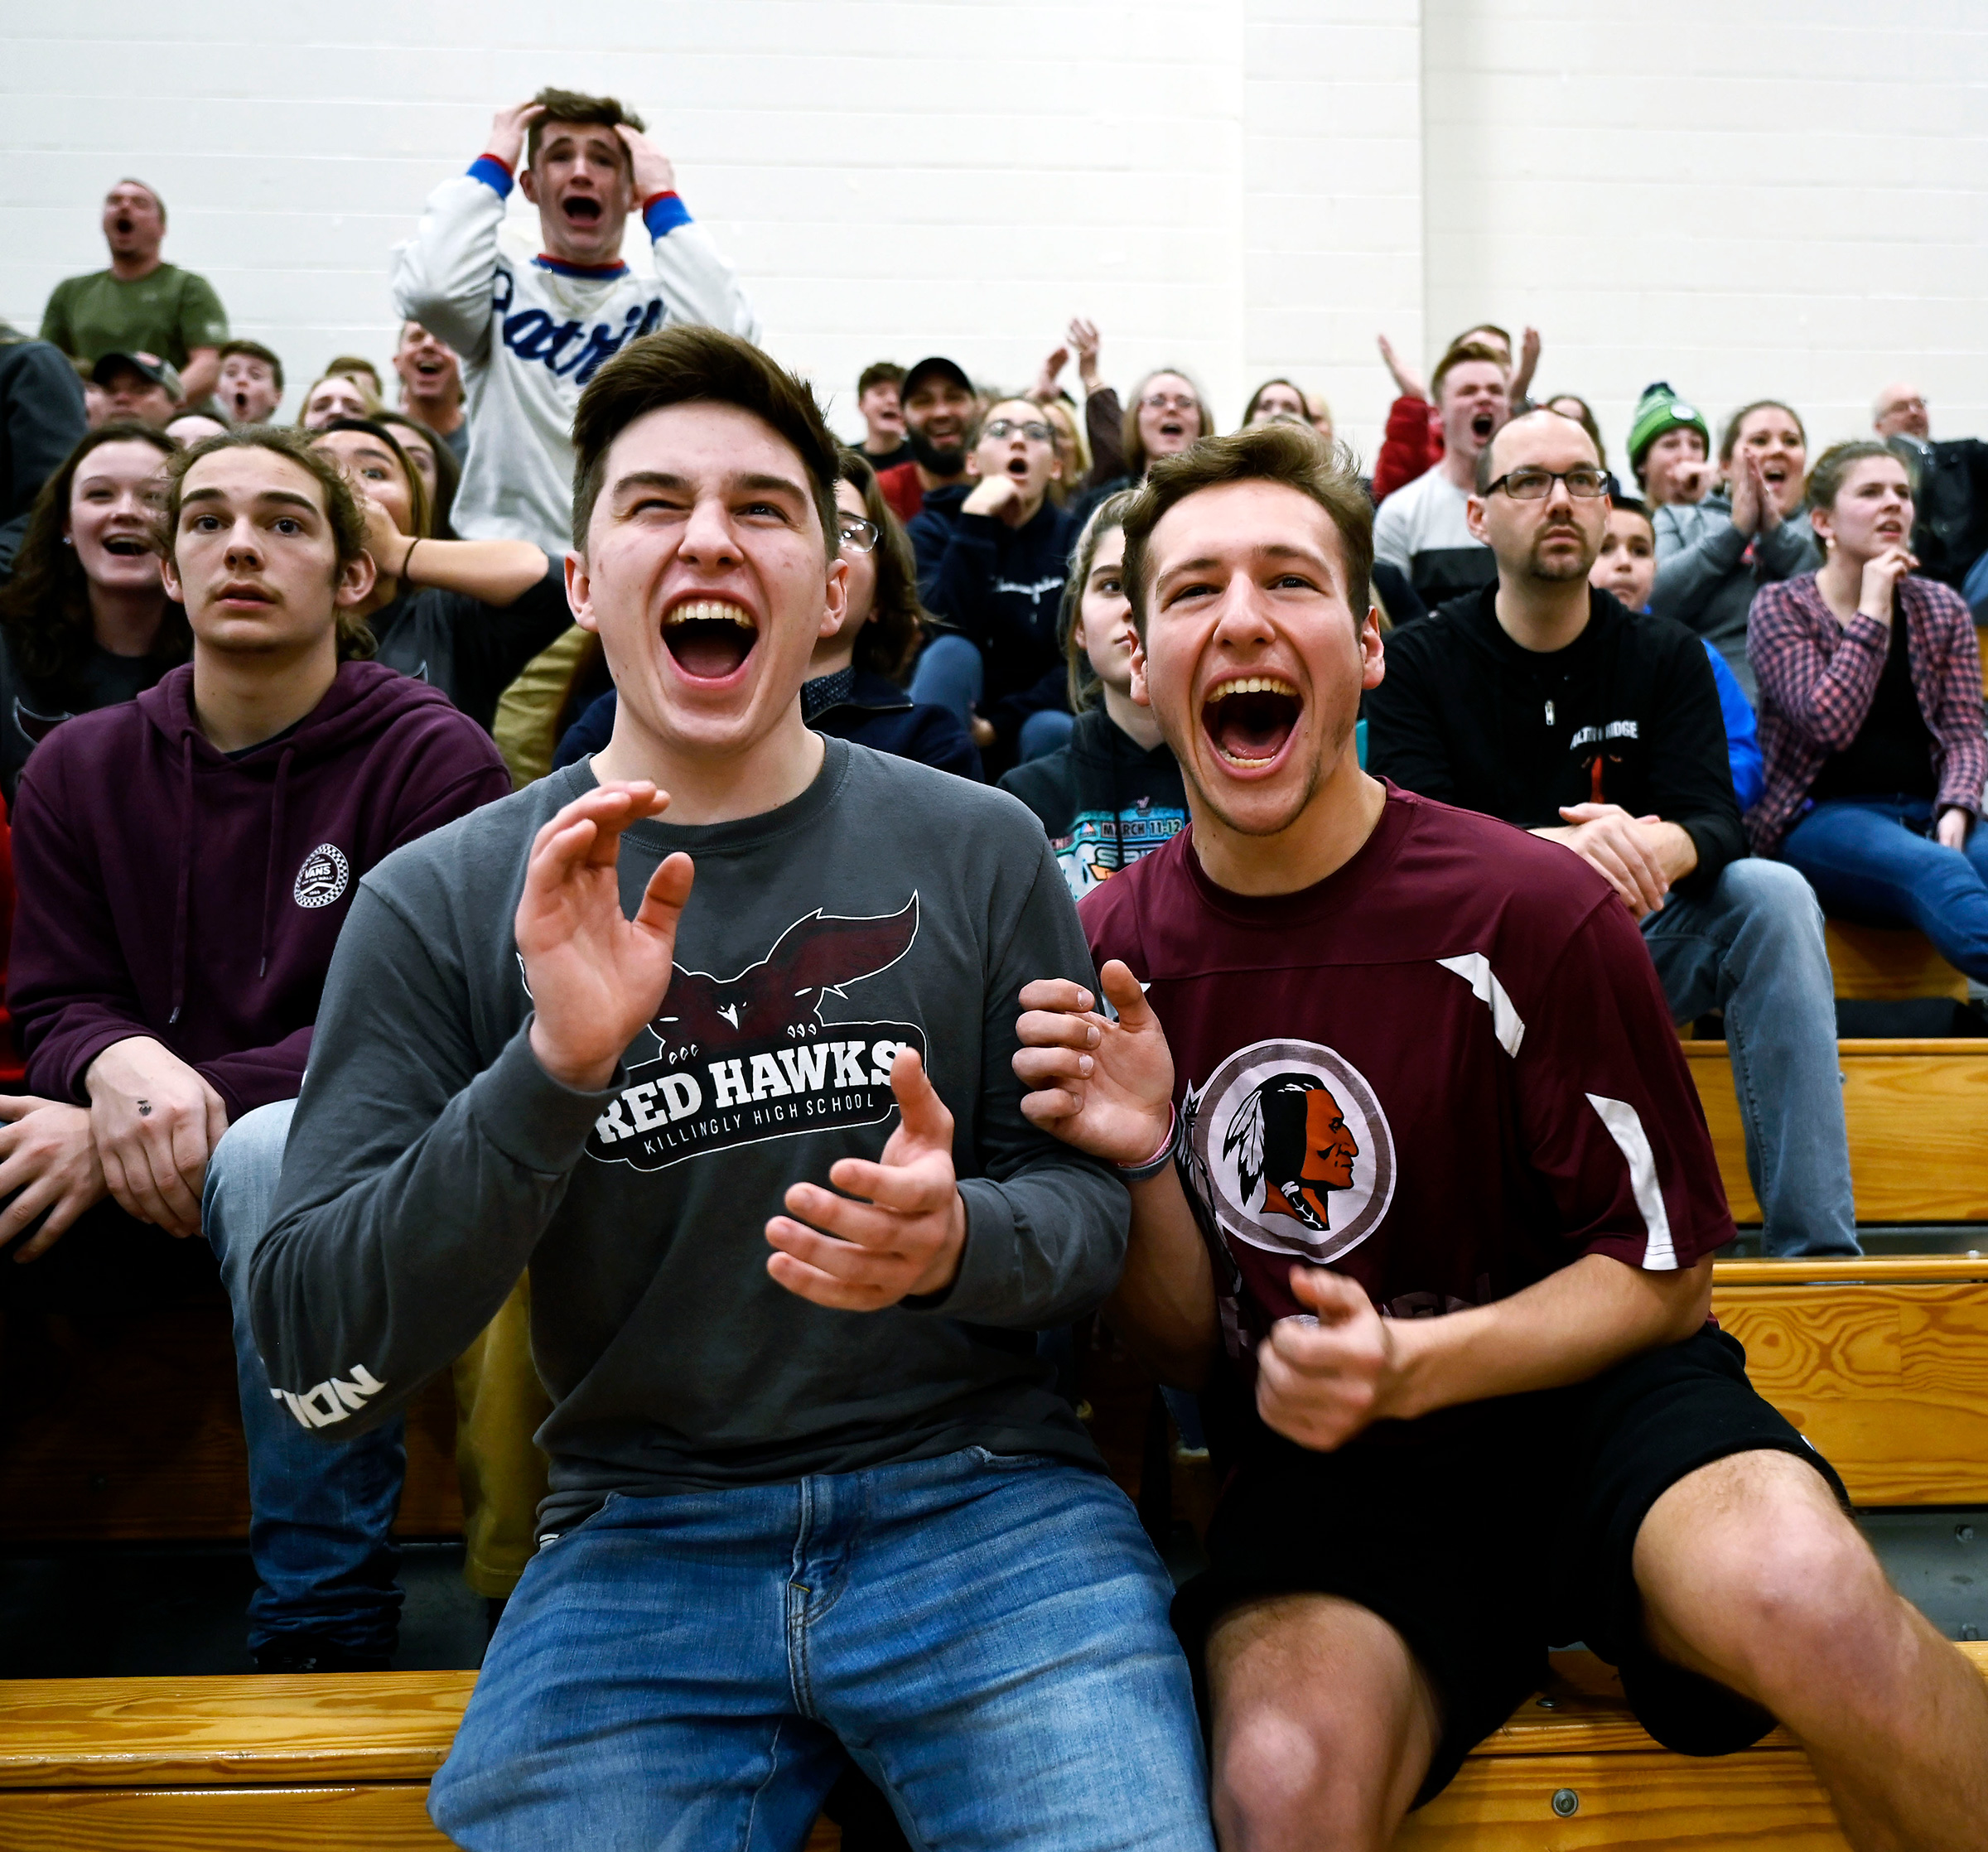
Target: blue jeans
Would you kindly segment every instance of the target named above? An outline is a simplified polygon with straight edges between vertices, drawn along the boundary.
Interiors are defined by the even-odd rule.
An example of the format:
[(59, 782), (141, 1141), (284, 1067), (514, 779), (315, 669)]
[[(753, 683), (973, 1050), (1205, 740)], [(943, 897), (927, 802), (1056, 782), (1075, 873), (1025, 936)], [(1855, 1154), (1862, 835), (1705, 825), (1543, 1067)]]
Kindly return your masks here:
[(1933, 837), (1933, 806), (1924, 800), (1902, 798), (1823, 801), (1817, 803), (1788, 836), (1783, 851), (1788, 862), (1808, 879), (1826, 911), (1859, 924), (1917, 927), (1948, 961), (1976, 981), (1988, 982), (1988, 830), (1976, 823), (1961, 851), (1947, 848)]
[(644, 1498), (611, 1495), (602, 1509), (539, 1550), (504, 1612), (449, 1758), (431, 1787), (430, 1816), (455, 1844), (480, 1852), (572, 1845), (595, 1852), (794, 1852), (848, 1753), (889, 1797), (913, 1846), (956, 1852), (1054, 1847), (1059, 1852), (1213, 1852), (1202, 1748), (1186, 1664), (1169, 1623), (1170, 1584), (1126, 1498), (1103, 1476), (1037, 1456), (998, 1456), (972, 1447), (943, 1457), (779, 1484)]
[(307, 1633), (357, 1657), (392, 1653), (403, 1594), (395, 1584), (399, 1555), (390, 1536), (404, 1479), (405, 1453), (401, 1417), (350, 1441), (331, 1442), (308, 1435), (273, 1391), (249, 1326), (246, 1292), (249, 1258), (268, 1226), (295, 1102), (284, 1102), (256, 1109), (235, 1121), (216, 1147), (208, 1165), (202, 1205), (203, 1226), (233, 1304), (239, 1393), (247, 1444), (252, 1510), (249, 1546), (260, 1584), (248, 1608), (251, 1652)]
[(1988, 606), (1988, 552), (1984, 552), (1972, 565), (1965, 576), (1961, 590), (1962, 597), (1970, 605), (1977, 624), (1988, 620), (1982, 614)]
[(937, 704), (952, 711), (971, 735), (972, 715), (983, 697), (985, 670), (981, 651), (970, 639), (956, 633), (943, 631), (927, 641), (917, 659), (909, 691), (913, 702)]
[(1674, 1018), (1683, 1022), (1716, 1007), (1723, 1011), (1750, 1180), (1764, 1213), (1763, 1248), (1771, 1256), (1858, 1253), (1836, 1029), (1833, 982), (1816, 896), (1794, 871), (1778, 862), (1747, 856), (1728, 864), (1710, 896), (1696, 900), (1672, 895), (1665, 906), (1643, 920), (1643, 932)]
[(1020, 728), (1017, 741), (1017, 760), (1023, 762), (1049, 755), (1068, 744), (1074, 725), (1074, 716), (1060, 709), (1042, 709), (1028, 716)]

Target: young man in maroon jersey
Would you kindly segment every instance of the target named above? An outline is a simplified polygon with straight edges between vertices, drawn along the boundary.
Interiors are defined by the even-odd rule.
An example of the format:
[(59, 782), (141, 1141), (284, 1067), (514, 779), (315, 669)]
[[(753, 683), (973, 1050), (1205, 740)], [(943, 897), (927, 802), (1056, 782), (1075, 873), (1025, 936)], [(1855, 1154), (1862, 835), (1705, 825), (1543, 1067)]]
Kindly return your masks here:
[(1232, 1474), (1208, 1534), (1212, 1566), (1175, 1603), (1211, 1727), (1218, 1833), (1228, 1848), (1378, 1848), (1541, 1680), (1547, 1645), (1580, 1637), (1614, 1663), (1651, 1733), (1691, 1753), (1738, 1749), (1779, 1719), (1804, 1743), (1857, 1847), (1976, 1848), (1988, 1801), (1988, 1699), (1971, 1671), (1894, 1591), (1844, 1511), (1829, 1467), (1747, 1383), (1740, 1346), (1707, 1322), (1711, 1252), (1733, 1234), (1709, 1141), (1648, 951), (1606, 880), (1552, 845), (1368, 778), (1352, 746), (1359, 698), (1385, 672), (1369, 591), (1371, 518), (1356, 483), (1296, 427), (1271, 424), (1213, 441), (1156, 468), (1127, 523), (1126, 578), (1141, 639), (1133, 679), (1183, 766), (1191, 827), (1088, 898), (1082, 909), (1112, 1013), (1067, 980), (1025, 986), (1018, 1068), (1030, 1117), (1124, 1168), (1133, 1202), (1133, 1242), (1110, 1315), (1168, 1382), (1204, 1389), (1213, 1441)]

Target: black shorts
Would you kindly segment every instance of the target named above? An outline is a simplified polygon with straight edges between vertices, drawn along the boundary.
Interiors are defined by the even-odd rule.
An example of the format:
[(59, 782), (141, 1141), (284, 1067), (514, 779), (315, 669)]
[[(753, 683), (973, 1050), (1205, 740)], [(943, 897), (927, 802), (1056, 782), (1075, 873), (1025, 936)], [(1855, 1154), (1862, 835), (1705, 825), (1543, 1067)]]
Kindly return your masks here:
[(1209, 1630), (1224, 1612), (1250, 1599), (1305, 1591), (1336, 1594), (1376, 1613), (1402, 1636), (1436, 1690), (1443, 1732), (1417, 1806), (1446, 1787), (1467, 1753), (1544, 1682), (1548, 1647), (1579, 1640), (1619, 1670), (1629, 1702), (1653, 1738), (1682, 1753), (1715, 1756), (1748, 1746), (1773, 1726), (1767, 1714), (1722, 1687), (1658, 1658), (1644, 1642), (1632, 1551), (1643, 1520), (1663, 1491), (1696, 1469), (1736, 1452), (1773, 1449), (1808, 1460), (1844, 1500), (1841, 1483), (1826, 1462), (1747, 1382), (1743, 1348), (1729, 1334), (1710, 1326), (1684, 1343), (1643, 1353), (1585, 1385), (1476, 1406), (1397, 1445), (1382, 1437), (1326, 1454), (1279, 1442), (1237, 1473), (1209, 1525), (1209, 1569), (1180, 1589), (1173, 1618), (1193, 1666), (1204, 1722), (1209, 1714), (1203, 1657)]

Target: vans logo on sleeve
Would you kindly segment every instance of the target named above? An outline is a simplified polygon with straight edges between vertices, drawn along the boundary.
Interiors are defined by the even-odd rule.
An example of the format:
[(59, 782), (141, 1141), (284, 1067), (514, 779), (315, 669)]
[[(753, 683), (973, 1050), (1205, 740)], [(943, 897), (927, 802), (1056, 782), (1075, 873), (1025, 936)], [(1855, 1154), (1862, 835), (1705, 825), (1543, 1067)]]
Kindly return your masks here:
[(350, 866), (345, 855), (335, 846), (328, 842), (319, 845), (306, 855), (293, 884), (293, 900), (302, 909), (316, 909), (334, 904), (346, 892), (350, 879)]
[(822, 1129), (883, 1122), (895, 1109), (889, 1069), (902, 1048), (927, 1053), (922, 1027), (888, 1020), (823, 1020), (825, 1000), (895, 965), (909, 952), (918, 932), (919, 900), (915, 892), (895, 914), (861, 919), (808, 914), (784, 929), (765, 957), (730, 978), (675, 967), (661, 1010), (646, 1030), (658, 1051), (648, 1060), (630, 1063), (630, 1081), (598, 1119), (586, 1148), (591, 1157), (654, 1171), (695, 1156)]

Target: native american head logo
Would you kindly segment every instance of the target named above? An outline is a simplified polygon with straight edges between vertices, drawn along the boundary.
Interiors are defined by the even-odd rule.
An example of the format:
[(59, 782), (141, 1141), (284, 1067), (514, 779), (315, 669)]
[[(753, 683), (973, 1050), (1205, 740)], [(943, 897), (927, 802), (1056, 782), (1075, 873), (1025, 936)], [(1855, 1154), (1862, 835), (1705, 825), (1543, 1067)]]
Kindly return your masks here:
[(846, 986), (882, 972), (904, 956), (917, 936), (919, 902), (916, 893), (893, 915), (869, 918), (829, 917), (818, 909), (789, 925), (764, 957), (729, 979), (675, 967), (663, 1006), (649, 1025), (667, 1052), (719, 1048), (731, 1043), (774, 1038), (818, 1019), (824, 997), (843, 995)]
[(1292, 1071), (1274, 1076), (1255, 1087), (1236, 1111), (1223, 1138), (1223, 1156), (1233, 1158), (1246, 1197), (1253, 1197), (1259, 1184), (1264, 1184), (1263, 1213), (1290, 1216), (1318, 1235), (1329, 1233), (1328, 1192), (1345, 1192), (1353, 1187), (1354, 1163), (1361, 1150), (1333, 1092), (1312, 1074)]
[(1334, 1260), (1366, 1239), (1387, 1211), (1395, 1184), (1396, 1156), (1392, 1132), (1374, 1090), (1361, 1073), (1336, 1051), (1317, 1044), (1281, 1039), (1255, 1043), (1228, 1057), (1202, 1086), (1189, 1088), (1182, 1107), (1189, 1150), (1189, 1180), (1224, 1232), (1254, 1247), (1320, 1261)]

